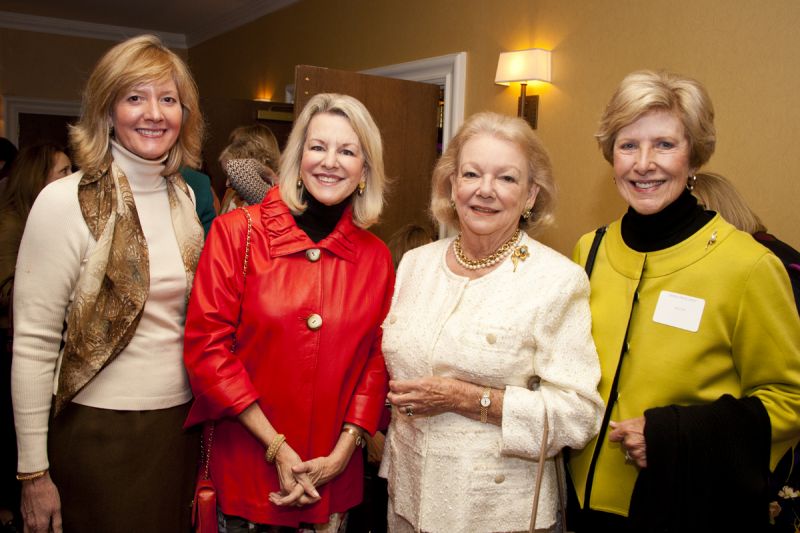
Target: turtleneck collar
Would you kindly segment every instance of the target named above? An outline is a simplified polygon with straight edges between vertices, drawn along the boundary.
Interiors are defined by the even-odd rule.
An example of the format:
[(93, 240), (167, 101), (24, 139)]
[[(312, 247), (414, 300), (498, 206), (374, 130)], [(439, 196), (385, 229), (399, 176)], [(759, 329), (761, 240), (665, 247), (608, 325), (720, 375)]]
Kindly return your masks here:
[(295, 221), (300, 229), (304, 231), (314, 243), (318, 243), (332, 232), (336, 226), (345, 210), (350, 203), (352, 196), (347, 198), (338, 204), (330, 206), (321, 203), (304, 189), (303, 194), (303, 200), (307, 205), (306, 210), (299, 215), (293, 215)]
[(117, 140), (111, 139), (111, 149), (113, 160), (126, 176), (129, 182), (132, 191), (140, 190), (141, 191), (157, 189), (161, 187), (165, 186), (164, 174), (166, 157), (160, 161), (156, 161), (144, 159), (131, 152), (116, 141)]
[(631, 206), (621, 220), (621, 233), (625, 244), (636, 251), (645, 253), (665, 249), (681, 242), (695, 233), (713, 218), (714, 212), (704, 211), (690, 191), (684, 190), (680, 196), (669, 205), (657, 213), (650, 215), (644, 215), (637, 213)]

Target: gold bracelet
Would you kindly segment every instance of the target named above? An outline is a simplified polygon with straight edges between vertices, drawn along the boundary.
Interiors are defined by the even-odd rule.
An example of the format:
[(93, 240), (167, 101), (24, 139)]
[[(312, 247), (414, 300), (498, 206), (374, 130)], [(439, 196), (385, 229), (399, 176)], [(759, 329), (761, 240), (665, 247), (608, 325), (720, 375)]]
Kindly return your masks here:
[(278, 451), (285, 441), (286, 439), (284, 434), (276, 434), (269, 446), (265, 454), (265, 458), (268, 463), (274, 463)]
[(488, 416), (489, 408), (491, 404), (491, 390), (493, 389), (487, 387), (483, 392), (482, 396), (479, 400), (480, 410), (480, 421), (483, 423), (488, 423)]
[(353, 427), (349, 426), (345, 426), (342, 428), (342, 432), (345, 432), (351, 435), (355, 438), (355, 442), (356, 446), (362, 448), (366, 445), (366, 441), (361, 431)]
[(16, 479), (20, 481), (28, 481), (37, 479), (45, 476), (48, 471), (47, 469), (41, 471), (30, 473), (22, 473), (24, 474), (16, 473)]

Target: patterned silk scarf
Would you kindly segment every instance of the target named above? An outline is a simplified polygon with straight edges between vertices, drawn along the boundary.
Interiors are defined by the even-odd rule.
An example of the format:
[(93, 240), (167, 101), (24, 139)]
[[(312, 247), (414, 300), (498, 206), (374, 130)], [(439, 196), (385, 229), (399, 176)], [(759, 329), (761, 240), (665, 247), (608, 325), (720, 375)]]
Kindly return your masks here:
[[(149, 291), (149, 259), (147, 245), (139, 220), (132, 191), (127, 178), (117, 165), (112, 163), (111, 169), (97, 175), (84, 175), (79, 183), (78, 196), (82, 213), (96, 244), (86, 260), (76, 286), (74, 299), (67, 320), (67, 331), (56, 396), (54, 415), (60, 413), (79, 391), (126, 347), (136, 331)], [(196, 214), (187, 185), (177, 173), (166, 178), (171, 219), (186, 273), (187, 285), (186, 296), (187, 302), (203, 242), (203, 231)]]

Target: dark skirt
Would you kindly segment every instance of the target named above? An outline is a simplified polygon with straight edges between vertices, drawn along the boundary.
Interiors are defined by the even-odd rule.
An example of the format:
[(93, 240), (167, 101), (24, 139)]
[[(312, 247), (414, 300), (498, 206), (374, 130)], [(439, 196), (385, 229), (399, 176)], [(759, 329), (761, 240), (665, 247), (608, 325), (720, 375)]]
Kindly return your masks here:
[(184, 431), (182, 425), (188, 413), (190, 403), (166, 409), (143, 411), (121, 411), (89, 407), (72, 403), (60, 414), (50, 420), (48, 447), (51, 476), (60, 493), (64, 533), (102, 532), (107, 533), (151, 532), (178, 533), (191, 531), (191, 510), (199, 453), (199, 430)]

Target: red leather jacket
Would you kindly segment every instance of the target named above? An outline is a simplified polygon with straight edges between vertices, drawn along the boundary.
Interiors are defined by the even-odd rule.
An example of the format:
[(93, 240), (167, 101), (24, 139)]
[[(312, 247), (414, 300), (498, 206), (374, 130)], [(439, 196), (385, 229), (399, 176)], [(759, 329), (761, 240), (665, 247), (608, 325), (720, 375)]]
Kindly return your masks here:
[[(269, 503), (267, 495), (280, 489), (275, 467), (265, 462), (263, 446), (234, 418), (256, 400), (274, 427), (304, 460), (330, 454), (346, 421), (374, 433), (382, 412), (389, 382), (381, 350), (381, 324), (389, 308), (395, 274), (388, 249), (376, 236), (354, 225), (349, 207), (332, 233), (316, 245), (299, 229), (275, 186), (260, 205), (248, 207), (253, 223), (247, 278), (242, 275), (247, 226), (245, 214), (238, 210), (216, 219), (210, 231), (197, 270), (187, 316), (185, 336), (185, 360), (195, 398), (186, 426), (216, 419), (210, 464), (211, 476), (217, 486), (219, 506), (224, 513), (243, 517), (253, 522), (296, 527), (299, 522), (325, 523), (331, 513), (345, 511), (361, 501), (363, 469), (361, 453), (354, 453), (343, 474), (319, 488), (321, 502), (300, 508), (281, 508)], [(321, 326), (310, 318), (314, 314), (321, 318)], [(236, 332), (235, 354), (230, 351)]]

